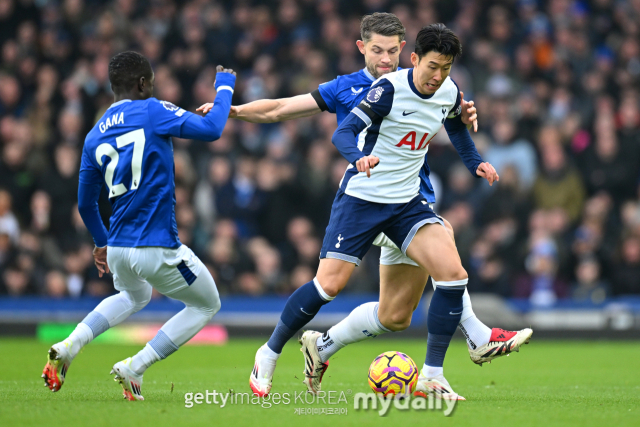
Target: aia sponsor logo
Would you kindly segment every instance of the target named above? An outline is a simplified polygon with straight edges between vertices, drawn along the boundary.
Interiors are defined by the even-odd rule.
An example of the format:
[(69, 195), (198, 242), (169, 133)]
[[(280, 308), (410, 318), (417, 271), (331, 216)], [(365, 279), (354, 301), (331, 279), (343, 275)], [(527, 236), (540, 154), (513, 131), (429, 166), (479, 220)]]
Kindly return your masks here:
[(431, 141), (436, 134), (435, 133), (428, 139), (429, 133), (424, 133), (421, 138), (418, 144), (415, 143), (418, 141), (418, 135), (416, 131), (411, 131), (404, 136), (396, 146), (398, 147), (407, 146), (413, 151), (417, 150), (424, 149), (428, 146)]

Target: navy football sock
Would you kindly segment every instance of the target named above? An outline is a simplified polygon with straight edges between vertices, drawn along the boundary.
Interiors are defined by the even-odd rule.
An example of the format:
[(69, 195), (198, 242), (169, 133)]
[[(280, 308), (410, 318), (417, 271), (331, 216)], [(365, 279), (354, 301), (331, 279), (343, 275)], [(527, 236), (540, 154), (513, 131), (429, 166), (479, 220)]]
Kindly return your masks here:
[(295, 291), (289, 298), (281, 315), (280, 320), (277, 325), (267, 344), (270, 349), (276, 353), (280, 354), (287, 341), (300, 329), (313, 319), (321, 307), (333, 299), (324, 292), (315, 278), (314, 280), (305, 284)]
[(463, 306), (462, 301), (466, 279), (461, 286), (452, 287), (438, 286), (436, 283), (436, 289), (430, 303), (427, 320), (428, 332), (428, 345), (425, 365), (432, 367), (442, 367), (446, 353), (451, 339), (460, 321)]

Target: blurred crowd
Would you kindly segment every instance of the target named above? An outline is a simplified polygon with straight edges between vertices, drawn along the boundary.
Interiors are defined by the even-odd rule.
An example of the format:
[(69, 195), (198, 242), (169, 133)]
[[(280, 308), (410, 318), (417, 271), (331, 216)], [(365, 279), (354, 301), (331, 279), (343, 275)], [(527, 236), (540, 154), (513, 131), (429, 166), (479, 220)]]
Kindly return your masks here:
[[(407, 68), (416, 33), (427, 23), (443, 22), (461, 37), (464, 55), (453, 65), (452, 78), (479, 109), (479, 133), (472, 135), (481, 154), (499, 170), (500, 182), (492, 186), (469, 175), (443, 130), (434, 139), (427, 154), (438, 199), (437, 211), (452, 223), (463, 263), (470, 275), (469, 290), (528, 299), (537, 306), (549, 306), (564, 297), (597, 304), (610, 296), (640, 293), (640, 0), (419, 0), (415, 1), (363, 0), (178, 1), (174, 0), (0, 0), (0, 295), (101, 296), (114, 292), (109, 279), (100, 279), (92, 262), (93, 243), (77, 211), (78, 166), (85, 135), (113, 101), (107, 70), (110, 57), (121, 50), (136, 49), (151, 60), (156, 75), (155, 96), (192, 111), (214, 98), (215, 65), (222, 64), (239, 72), (234, 104), (311, 92), (324, 82), (364, 67), (364, 61), (356, 46), (361, 15), (377, 11), (395, 12), (408, 30), (400, 65)], [(174, 139), (176, 178), (176, 214), (181, 242), (190, 246), (211, 270), (222, 294), (287, 294), (313, 277), (333, 198), (347, 164), (331, 144), (336, 117), (324, 112), (314, 117), (277, 124), (260, 125), (230, 120), (221, 138), (214, 142)], [(346, 292), (377, 292), (379, 249), (373, 248), (356, 272)], [(111, 209), (103, 196), (101, 211), (106, 221)]]

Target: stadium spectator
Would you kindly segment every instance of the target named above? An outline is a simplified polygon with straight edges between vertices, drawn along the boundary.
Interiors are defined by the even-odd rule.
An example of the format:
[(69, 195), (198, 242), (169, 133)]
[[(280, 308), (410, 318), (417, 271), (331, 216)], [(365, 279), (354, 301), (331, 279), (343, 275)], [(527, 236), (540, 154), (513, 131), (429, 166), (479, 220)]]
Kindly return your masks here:
[[(222, 62), (240, 74), (233, 104), (308, 93), (337, 75), (358, 71), (364, 64), (355, 44), (362, 14), (381, 9), (396, 13), (407, 29), (407, 44), (401, 55), (401, 66), (407, 67), (414, 37), (425, 23), (442, 21), (460, 34), (465, 51), (454, 67), (453, 79), (478, 108), (480, 132), (472, 135), (481, 153), (500, 173), (501, 181), (489, 189), (459, 169), (458, 157), (443, 131), (432, 140), (428, 157), (438, 198), (437, 210), (453, 224), (462, 259), (471, 276), (470, 289), (528, 298), (545, 304), (568, 295), (593, 301), (602, 288), (592, 283), (610, 283), (610, 294), (640, 294), (640, 185), (640, 43), (637, 36), (638, 8), (634, 0), (575, 2), (496, 1), (400, 2), (283, 0), (262, 2), (180, 1), (43, 2), (4, 0), (0, 12), (0, 293), (15, 295), (36, 294), (79, 297), (113, 292), (109, 279), (99, 280), (85, 253), (93, 243), (76, 210), (79, 156), (86, 132), (113, 101), (106, 69), (110, 56), (127, 49), (139, 50), (154, 63), (157, 97), (190, 110), (214, 98), (215, 65)], [(317, 265), (319, 249), (335, 192), (347, 165), (330, 142), (337, 125), (333, 114), (323, 114), (279, 124), (252, 124), (230, 119), (222, 137), (213, 143), (175, 139), (176, 213), (180, 236), (207, 263), (222, 293), (250, 294), (287, 293), (306, 282)], [(379, 279), (375, 248), (357, 270), (351, 290), (376, 292)], [(111, 212), (106, 196), (100, 202), (103, 219)], [(576, 284), (572, 293), (564, 283)]]
[(533, 188), (534, 202), (537, 208), (545, 209), (562, 208), (572, 222), (577, 220), (582, 210), (582, 206), (584, 202), (585, 192), (581, 176), (575, 168), (568, 164), (563, 148), (558, 144), (545, 144), (542, 148), (542, 160), (543, 172), (536, 180)]
[(596, 304), (603, 303), (610, 292), (609, 284), (601, 280), (600, 275), (600, 266), (596, 258), (591, 257), (582, 259), (577, 266), (575, 271), (576, 281), (573, 286), (572, 293), (572, 297), (575, 301), (582, 302), (588, 302)]

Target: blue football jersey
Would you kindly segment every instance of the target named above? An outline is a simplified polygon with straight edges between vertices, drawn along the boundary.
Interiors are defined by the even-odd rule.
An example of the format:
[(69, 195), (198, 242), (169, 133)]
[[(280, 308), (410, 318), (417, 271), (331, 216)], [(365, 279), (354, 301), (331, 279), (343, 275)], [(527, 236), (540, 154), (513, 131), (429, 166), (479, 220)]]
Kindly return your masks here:
[[(370, 86), (376, 80), (366, 68), (348, 75), (339, 76), (335, 79), (323, 84), (318, 87), (318, 91), (325, 105), (320, 105), (321, 109), (328, 111), (336, 115), (338, 126), (356, 106), (358, 106), (367, 94)], [(420, 187), (420, 192), (425, 199), (430, 203), (435, 203), (436, 200), (433, 188), (429, 178), (430, 170), (425, 156), (424, 163), (420, 171), (421, 184)]]
[(81, 183), (92, 185), (105, 182), (113, 210), (108, 237), (108, 246), (127, 247), (154, 246), (176, 248), (180, 246), (175, 215), (175, 192), (173, 146), (170, 135), (179, 136), (181, 126), (192, 114), (166, 101), (150, 98), (146, 100), (125, 100), (113, 103), (87, 136), (83, 149), (80, 172)]

